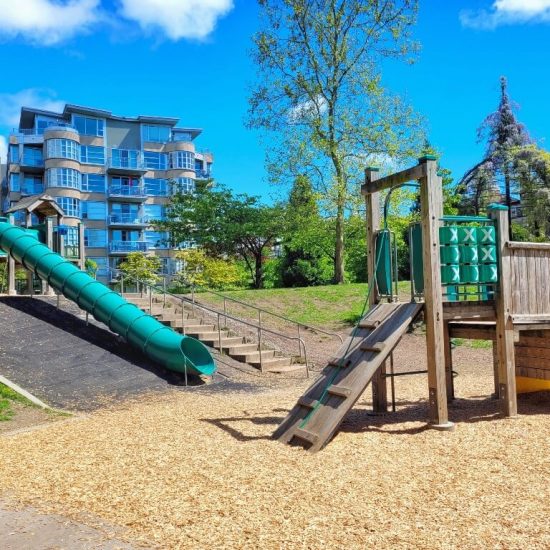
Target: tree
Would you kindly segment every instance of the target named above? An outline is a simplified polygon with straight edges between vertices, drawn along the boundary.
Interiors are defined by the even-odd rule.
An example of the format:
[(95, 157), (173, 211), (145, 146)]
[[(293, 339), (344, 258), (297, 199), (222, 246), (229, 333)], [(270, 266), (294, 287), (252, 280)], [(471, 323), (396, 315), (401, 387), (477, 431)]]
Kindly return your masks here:
[(243, 275), (236, 264), (227, 260), (208, 257), (204, 251), (199, 249), (187, 249), (189, 250), (178, 251), (175, 255), (176, 258), (184, 261), (184, 267), (177, 278), (181, 284), (192, 284), (208, 288), (219, 289), (223, 289), (232, 288), (241, 284)]
[(495, 188), (500, 188), (505, 197), (505, 203), (509, 208), (508, 214), (511, 232), (511, 213), (510, 209), (514, 184), (512, 166), (513, 162), (512, 153), (516, 148), (525, 146), (530, 143), (530, 139), (524, 126), (516, 120), (513, 110), (513, 105), (507, 93), (507, 81), (505, 77), (501, 77), (501, 98), (497, 110), (486, 117), (478, 130), (478, 141), (486, 140), (487, 144), (484, 158), (464, 175), (460, 184), (467, 194), (473, 201), (474, 209), (477, 214), (482, 206), (484, 206), (482, 199), (485, 195), (493, 193)]
[(284, 286), (308, 286), (326, 284), (332, 277), (331, 258), (327, 253), (327, 248), (330, 253), (330, 245), (326, 246), (329, 226), (320, 216), (316, 197), (309, 179), (306, 175), (296, 176), (285, 211), (285, 232), (283, 248), (284, 252), (281, 267), (281, 276)]
[(155, 222), (155, 226), (170, 233), (173, 242), (192, 241), (204, 248), (211, 257), (237, 256), (243, 259), (251, 275), (255, 288), (262, 288), (264, 279), (263, 263), (284, 232), (284, 216), (281, 206), (268, 206), (260, 203), (259, 198), (241, 194), (234, 195), (232, 191), (222, 185), (218, 185), (214, 188), (208, 185), (197, 184), (195, 195), (177, 193), (172, 197), (165, 220)]
[(253, 57), (257, 67), (257, 83), (249, 99), (248, 126), (278, 135), (268, 150), (268, 167), (272, 180), (280, 183), (305, 172), (309, 176), (315, 189), (323, 199), (323, 208), (335, 219), (333, 240), (334, 282), (344, 282), (345, 228), (346, 210), (350, 197), (357, 197), (364, 165), (381, 157), (400, 158), (408, 157), (418, 150), (422, 133), (420, 122), (411, 109), (398, 97), (390, 94), (381, 84), (380, 65), (388, 58), (409, 58), (418, 48), (408, 37), (416, 16), (418, 0), (259, 0), (262, 19), (261, 30), (255, 35)]
[(118, 268), (125, 276), (129, 277), (132, 281), (136, 282), (138, 281), (152, 285), (156, 283), (160, 280), (158, 273), (161, 268), (161, 259), (155, 255), (147, 255), (142, 252), (130, 252), (124, 261), (119, 264)]
[(85, 263), (85, 270), (88, 275), (95, 278), (98, 269), (98, 265), (96, 261), (95, 261), (90, 258), (86, 258)]

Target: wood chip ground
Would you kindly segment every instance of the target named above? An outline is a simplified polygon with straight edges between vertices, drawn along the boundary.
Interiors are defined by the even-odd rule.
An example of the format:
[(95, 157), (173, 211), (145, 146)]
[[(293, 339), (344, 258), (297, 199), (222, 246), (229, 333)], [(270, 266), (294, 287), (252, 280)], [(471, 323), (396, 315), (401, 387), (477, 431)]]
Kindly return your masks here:
[[(518, 420), (496, 419), (497, 402), (488, 398), (493, 388), (490, 350), (456, 350), (458, 400), (451, 406), (451, 418), (458, 423), (455, 433), (426, 430), (426, 376), (397, 378), (398, 413), (374, 417), (369, 414), (369, 399), (365, 396), (344, 423), (342, 430), (324, 451), (313, 455), (271, 440), (270, 435), (308, 383), (298, 382), (248, 393), (220, 393), (208, 388), (157, 395), (31, 433), (0, 437), (0, 495), (78, 520), (89, 515), (126, 529), (129, 540), (165, 548), (308, 548), (450, 548), (547, 549), (550, 545), (550, 399), (541, 393), (521, 400)], [(395, 362), (415, 369), (423, 365), (423, 338), (407, 335)]]

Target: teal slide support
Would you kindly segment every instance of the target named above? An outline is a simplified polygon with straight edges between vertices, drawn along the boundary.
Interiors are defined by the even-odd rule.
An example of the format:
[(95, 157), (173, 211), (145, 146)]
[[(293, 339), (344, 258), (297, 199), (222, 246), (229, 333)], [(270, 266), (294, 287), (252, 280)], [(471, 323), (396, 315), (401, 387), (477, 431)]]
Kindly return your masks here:
[(40, 242), (30, 233), (5, 221), (0, 221), (0, 248), (55, 289), (106, 325), (114, 332), (122, 336), (132, 345), (158, 363), (173, 371), (191, 373), (201, 375), (212, 375), (217, 369), (209, 351), (201, 342), (177, 333), (123, 298), (117, 293), (91, 277)]

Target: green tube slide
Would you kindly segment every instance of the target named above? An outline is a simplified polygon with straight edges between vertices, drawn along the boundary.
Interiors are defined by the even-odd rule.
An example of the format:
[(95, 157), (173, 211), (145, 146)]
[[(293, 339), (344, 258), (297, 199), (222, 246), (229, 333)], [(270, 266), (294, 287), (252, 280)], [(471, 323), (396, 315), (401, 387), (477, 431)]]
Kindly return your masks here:
[(177, 333), (123, 298), (119, 294), (97, 281), (37, 240), (35, 236), (23, 229), (12, 225), (0, 218), (0, 248), (59, 292), (82, 308), (153, 360), (171, 370), (202, 375), (212, 375), (217, 369), (209, 351), (201, 342)]

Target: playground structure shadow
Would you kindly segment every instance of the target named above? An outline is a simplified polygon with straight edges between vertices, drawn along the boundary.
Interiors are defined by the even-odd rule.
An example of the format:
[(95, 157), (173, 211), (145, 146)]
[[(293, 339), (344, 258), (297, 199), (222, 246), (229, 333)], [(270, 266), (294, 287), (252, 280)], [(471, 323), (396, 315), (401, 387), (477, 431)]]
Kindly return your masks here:
[[(397, 401), (397, 412), (375, 413), (362, 407), (351, 409), (338, 429), (339, 432), (360, 434), (369, 432), (405, 436), (417, 435), (431, 429), (427, 422), (428, 414), (428, 402), (424, 400), (414, 401)], [(285, 408), (275, 408), (270, 413), (283, 413), (260, 416), (248, 415), (202, 420), (224, 431), (239, 442), (246, 442), (272, 439), (272, 433), (285, 418), (290, 411)], [(457, 425), (492, 421), (500, 419), (507, 420), (500, 413), (498, 400), (490, 396), (485, 398), (468, 399), (458, 398), (449, 403), (449, 412), (450, 420)], [(520, 415), (550, 414), (550, 392), (541, 392), (537, 395), (533, 394), (521, 396), (518, 403)], [(271, 426), (269, 433), (260, 435), (251, 435), (233, 425), (247, 422), (254, 426)]]
[[(171, 371), (153, 362), (126, 343), (118, 336), (107, 329), (99, 326), (91, 314), (89, 323), (73, 314), (55, 306), (40, 298), (0, 296), (0, 303), (4, 305), (64, 331), (125, 361), (143, 370), (153, 374), (172, 386), (185, 386), (185, 378), (183, 373)], [(192, 386), (201, 386), (205, 383), (197, 376), (188, 374), (187, 385)]]

